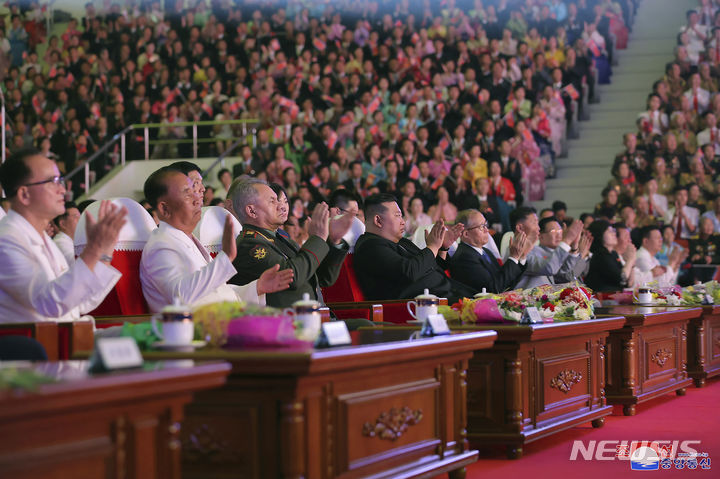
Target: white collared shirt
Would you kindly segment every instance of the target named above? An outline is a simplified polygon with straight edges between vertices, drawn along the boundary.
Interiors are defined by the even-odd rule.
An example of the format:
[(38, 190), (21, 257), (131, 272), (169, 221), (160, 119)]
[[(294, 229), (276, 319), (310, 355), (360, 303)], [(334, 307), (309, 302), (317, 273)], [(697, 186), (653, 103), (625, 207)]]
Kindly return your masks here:
[(168, 224), (161, 221), (159, 226), (151, 235), (143, 250), (140, 266), (140, 278), (144, 296), (151, 312), (157, 312), (178, 299), (181, 303), (194, 307), (213, 302), (241, 300), (265, 305), (265, 295), (257, 296), (257, 280), (243, 286), (227, 285), (227, 281), (237, 272), (227, 255), (222, 251), (213, 260), (207, 251), (194, 236), (190, 236)]
[(45, 232), (41, 234), (21, 215), (11, 210), (0, 223), (0, 296), (0, 323), (29, 322), (52, 320), (69, 321), (76, 319), (97, 307), (121, 277), (121, 272), (100, 262), (96, 263), (92, 272), (81, 258), (69, 265), (59, 248)]

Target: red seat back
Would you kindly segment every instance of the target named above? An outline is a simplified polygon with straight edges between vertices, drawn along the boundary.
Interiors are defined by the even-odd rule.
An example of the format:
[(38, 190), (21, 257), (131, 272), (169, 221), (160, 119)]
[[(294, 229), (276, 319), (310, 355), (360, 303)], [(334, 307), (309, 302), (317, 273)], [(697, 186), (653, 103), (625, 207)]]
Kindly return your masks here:
[(116, 316), (148, 314), (149, 310), (143, 294), (139, 274), (139, 268), (142, 251), (115, 251), (111, 265), (123, 274), (122, 276), (102, 303), (90, 314), (94, 316)]
[(353, 265), (353, 254), (349, 252), (346, 256), (337, 279), (333, 285), (323, 288), (323, 296), (326, 302), (350, 302), (365, 301), (365, 299), (354, 272)]

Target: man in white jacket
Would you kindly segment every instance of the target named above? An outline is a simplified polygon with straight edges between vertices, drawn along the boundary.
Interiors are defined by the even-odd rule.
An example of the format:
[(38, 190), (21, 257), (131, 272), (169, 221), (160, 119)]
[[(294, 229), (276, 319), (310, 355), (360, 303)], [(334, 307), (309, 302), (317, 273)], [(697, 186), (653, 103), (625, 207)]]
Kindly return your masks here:
[(186, 305), (197, 306), (211, 302), (244, 300), (255, 303), (265, 304), (265, 294), (287, 289), (292, 279), (292, 270), (279, 271), (277, 266), (266, 270), (259, 279), (241, 287), (225, 284), (237, 272), (232, 262), (237, 252), (232, 222), (229, 215), (225, 223), (222, 251), (213, 260), (205, 248), (192, 233), (201, 218), (202, 197), (193, 187), (193, 181), (182, 172), (169, 168), (161, 168), (147, 179), (144, 186), (145, 197), (156, 210), (161, 224), (152, 234), (143, 250), (140, 266), (140, 278), (144, 295), (150, 310), (156, 312), (177, 300)]
[(656, 280), (659, 287), (668, 287), (676, 284), (679, 267), (682, 262), (687, 256), (687, 250), (680, 248), (676, 248), (671, 252), (667, 266), (661, 266), (659, 262), (655, 257), (662, 247), (663, 239), (659, 226), (645, 226), (641, 231), (641, 235), (642, 245), (637, 252), (635, 266), (636, 270), (635, 283), (640, 286)]
[(86, 228), (88, 241), (87, 247), (74, 263), (69, 264), (55, 244), (45, 232), (47, 225), (57, 216), (65, 212), (65, 186), (56, 164), (36, 150), (28, 149), (16, 153), (0, 166), (0, 182), (11, 203), (11, 209), (0, 224), (0, 323), (52, 320), (74, 320), (98, 306), (122, 275), (109, 265), (120, 230), (124, 224), (127, 211), (108, 202), (101, 203), (97, 220), (88, 215)]

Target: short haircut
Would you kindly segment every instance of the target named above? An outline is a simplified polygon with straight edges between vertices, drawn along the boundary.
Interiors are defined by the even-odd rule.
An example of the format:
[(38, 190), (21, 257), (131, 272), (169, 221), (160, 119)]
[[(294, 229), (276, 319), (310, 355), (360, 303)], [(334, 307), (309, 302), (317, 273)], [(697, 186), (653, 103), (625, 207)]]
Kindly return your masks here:
[(146, 199), (153, 209), (157, 209), (159, 199), (166, 195), (168, 191), (167, 184), (165, 180), (172, 175), (179, 173), (186, 175), (186, 174), (179, 170), (167, 166), (159, 169), (152, 173), (146, 180), (143, 187), (143, 192)]
[(234, 211), (241, 223), (248, 221), (245, 209), (247, 205), (257, 202), (259, 195), (254, 185), (268, 185), (268, 183), (260, 179), (249, 177), (241, 177), (235, 186), (233, 191), (232, 202)]
[(350, 190), (346, 189), (337, 189), (332, 192), (328, 200), (329, 207), (337, 207), (342, 209), (346, 209), (350, 201), (357, 201), (359, 209), (363, 207), (362, 200), (356, 193)]
[(35, 148), (25, 148), (18, 151), (8, 158), (5, 162), (0, 165), (0, 182), (7, 198), (13, 198), (17, 193), (18, 189), (26, 183), (32, 175), (32, 171), (25, 160), (30, 156), (42, 155), (41, 151)]
[(660, 227), (656, 225), (649, 225), (642, 228), (641, 228), (640, 232), (640, 236), (641, 240), (643, 240), (650, 237), (650, 234), (655, 230), (659, 231), (662, 236), (662, 232)]
[(553, 212), (561, 211), (562, 210), (567, 211), (567, 205), (564, 201), (557, 200), (552, 203), (552, 208)]
[(510, 213), (509, 217), (511, 225), (511, 230), (515, 231), (517, 224), (525, 221), (530, 215), (536, 214), (536, 210), (532, 207), (523, 206), (518, 208), (517, 208)]
[(396, 197), (390, 194), (384, 193), (380, 193), (369, 196), (365, 199), (364, 208), (365, 217), (370, 219), (373, 215), (386, 213), (387, 209), (384, 205), (386, 203), (397, 203)]
[(220, 181), (222, 177), (225, 173), (230, 173), (232, 177), (232, 174), (229, 169), (225, 168), (222, 168), (222, 169), (218, 171), (217, 178)]
[(481, 214), (479, 210), (475, 209), (466, 209), (459, 212), (458, 213), (456, 218), (455, 223), (461, 223), (467, 227), (469, 222), (470, 217), (476, 214)]
[(202, 170), (195, 164), (191, 162), (182, 160), (184, 161), (177, 161), (166, 167), (172, 170), (179, 171), (188, 176), (190, 172), (195, 171), (202, 175)]
[(594, 220), (593, 214), (585, 212), (580, 215), (579, 220), (584, 223), (587, 218), (589, 217), (593, 217)]
[(58, 227), (60, 226), (59, 224), (61, 220), (66, 219), (68, 215), (68, 210), (72, 208), (77, 208), (77, 205), (73, 202), (65, 202), (65, 211), (63, 214), (59, 215), (53, 219), (53, 223)]
[(539, 231), (542, 233), (546, 232), (545, 231), (545, 226), (551, 222), (555, 222), (559, 224), (559, 222), (556, 217), (552, 216), (551, 217), (547, 217), (540, 220), (539, 223)]

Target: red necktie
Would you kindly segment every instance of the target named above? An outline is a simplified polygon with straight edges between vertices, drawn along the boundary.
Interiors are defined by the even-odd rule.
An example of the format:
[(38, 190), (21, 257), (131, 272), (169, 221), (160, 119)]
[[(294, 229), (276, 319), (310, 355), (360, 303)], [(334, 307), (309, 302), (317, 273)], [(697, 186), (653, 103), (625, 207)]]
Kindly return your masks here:
[(695, 93), (693, 97), (693, 107), (696, 112), (698, 111), (698, 100), (697, 93)]
[(676, 229), (676, 238), (681, 238), (682, 230), (682, 222), (681, 218), (678, 217), (678, 221)]

